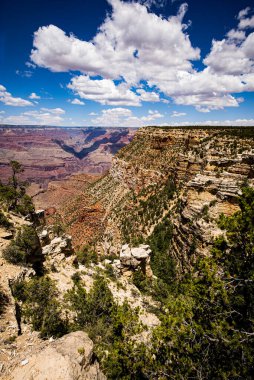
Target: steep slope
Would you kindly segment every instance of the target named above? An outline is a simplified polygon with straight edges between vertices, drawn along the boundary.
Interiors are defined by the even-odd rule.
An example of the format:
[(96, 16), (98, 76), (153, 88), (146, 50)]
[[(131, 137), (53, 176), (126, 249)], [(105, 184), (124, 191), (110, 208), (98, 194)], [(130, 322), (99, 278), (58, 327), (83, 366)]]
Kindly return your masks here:
[(231, 215), (238, 210), (237, 198), (241, 191), (241, 186), (247, 182), (253, 186), (254, 168), (254, 128), (157, 128), (147, 127), (139, 130), (131, 143), (119, 151), (113, 160), (109, 174), (89, 187), (89, 194), (93, 199), (94, 203), (101, 203), (105, 210), (104, 220), (105, 224), (103, 236), (100, 242), (100, 249), (109, 253), (119, 252), (121, 244), (142, 242), (152, 235), (155, 226), (168, 219), (173, 226), (171, 243), (168, 249), (180, 271), (195, 258), (197, 254), (208, 255), (213, 238), (221, 233), (217, 226), (217, 221), (221, 213)]

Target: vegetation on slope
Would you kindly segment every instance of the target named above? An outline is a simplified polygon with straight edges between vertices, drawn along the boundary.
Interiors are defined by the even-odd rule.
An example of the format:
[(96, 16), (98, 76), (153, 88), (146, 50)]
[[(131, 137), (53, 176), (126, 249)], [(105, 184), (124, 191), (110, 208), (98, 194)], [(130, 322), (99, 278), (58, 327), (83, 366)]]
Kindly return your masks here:
[(133, 207), (128, 204), (123, 208), (121, 218), (121, 226), (120, 224), (122, 239), (123, 241), (135, 245), (143, 242), (146, 237), (150, 235), (151, 228), (159, 223), (163, 214), (168, 212), (169, 201), (173, 198), (175, 191), (175, 185), (173, 179), (169, 177), (165, 184), (161, 186), (156, 185), (148, 187), (147, 189), (140, 193), (137, 199), (134, 194), (132, 197)]
[(8, 297), (2, 289), (0, 286), (0, 317), (4, 312), (6, 307), (9, 301)]
[(254, 189), (244, 188), (239, 200), (240, 210), (232, 217), (221, 216), (219, 223), (226, 233), (215, 240), (210, 257), (200, 257), (188, 274), (178, 282), (174, 272), (174, 263), (170, 256), (170, 242), (172, 234), (172, 228), (167, 217), (156, 227), (149, 240), (154, 252), (152, 260), (153, 269), (158, 277), (158, 283), (151, 283), (153, 297), (159, 301), (161, 306), (160, 318), (161, 324), (154, 330), (149, 344), (142, 343), (139, 337), (143, 329), (138, 320), (138, 310), (131, 310), (126, 302), (121, 306), (117, 305), (108, 287), (106, 278), (100, 276), (96, 278), (90, 292), (86, 292), (79, 276), (73, 276), (73, 288), (66, 293), (63, 304), (56, 300), (58, 296), (54, 283), (44, 276), (19, 284), (14, 293), (18, 300), (22, 302), (23, 317), (32, 324), (33, 328), (40, 331), (42, 337), (60, 336), (67, 332), (81, 329), (87, 331), (95, 343), (95, 350), (101, 366), (109, 379), (246, 379), (252, 379), (254, 375), (253, 359), (254, 353)]
[(21, 265), (28, 266), (29, 264), (40, 265), (43, 260), (42, 253), (41, 245), (36, 231), (34, 227), (25, 225), (23, 228), (18, 231), (16, 236), (10, 243), (3, 251), (3, 257), (9, 262), (13, 264), (17, 264)]
[(57, 299), (58, 293), (54, 283), (48, 276), (43, 276), (41, 277), (36, 277), (26, 282), (24, 281), (16, 283), (13, 287), (12, 291), (17, 301), (21, 302), (20, 305), (23, 319), (31, 324), (33, 329), (40, 332), (41, 338), (48, 338), (52, 336), (59, 337), (67, 333), (68, 331), (68, 324), (66, 319), (61, 316), (61, 307), (60, 303)]
[(0, 226), (5, 228), (8, 229), (11, 227), (12, 227), (12, 223), (9, 221), (8, 217), (4, 214), (2, 210), (0, 210)]
[[(219, 226), (225, 230), (223, 235), (215, 240), (209, 256), (199, 258), (190, 270), (179, 281), (176, 275), (174, 259), (169, 255), (172, 236), (172, 226), (170, 220), (170, 210), (165, 206), (173, 196), (175, 189), (172, 183), (168, 182), (160, 191), (144, 192), (142, 201), (136, 201), (136, 207), (132, 210), (125, 210), (127, 223), (122, 226), (124, 235), (133, 243), (144, 238), (142, 233), (137, 232), (137, 226), (147, 225), (151, 219), (157, 224), (147, 241), (152, 249), (151, 267), (158, 280), (148, 282), (137, 273), (134, 281), (142, 291), (150, 292), (159, 303), (161, 311), (158, 313), (161, 323), (153, 332), (149, 343), (141, 343), (140, 334), (143, 329), (138, 320), (138, 311), (130, 309), (126, 302), (121, 306), (117, 305), (108, 287), (106, 279), (100, 276), (96, 278), (90, 292), (85, 291), (85, 287), (78, 275), (73, 277), (73, 288), (66, 293), (63, 303), (58, 301), (58, 293), (54, 282), (45, 276), (37, 277), (25, 283), (18, 284), (14, 290), (14, 294), (21, 306), (23, 318), (32, 324), (33, 329), (40, 331), (42, 337), (61, 336), (67, 332), (82, 329), (88, 332), (95, 343), (97, 355), (103, 370), (109, 379), (220, 379), (252, 379), (254, 375), (254, 203), (254, 189), (245, 187), (239, 200), (240, 211), (231, 217), (220, 216)], [(22, 250), (29, 253), (29, 246), (22, 246), (27, 240), (18, 236), (12, 244), (19, 248), (23, 261)], [(87, 264), (85, 256), (88, 251), (87, 247), (80, 255), (79, 260)]]
[(3, 184), (0, 180), (0, 207), (8, 211), (12, 211), (22, 215), (26, 215), (34, 211), (34, 207), (31, 198), (26, 194), (26, 190), (27, 184), (26, 182), (20, 180), (18, 175), (24, 171), (23, 166), (19, 162), (15, 161), (10, 161), (10, 166), (12, 174), (9, 180), (8, 184)]
[(254, 350), (254, 253), (253, 249), (254, 237), (254, 189), (245, 188), (239, 201), (241, 210), (231, 218), (221, 217), (220, 223), (226, 230), (226, 236), (218, 238), (214, 243), (210, 257), (200, 258), (191, 272), (181, 282), (170, 288), (170, 292), (164, 302), (165, 313), (161, 317), (161, 325), (154, 330), (150, 346), (145, 348), (142, 344), (130, 348), (128, 356), (139, 362), (139, 370), (133, 375), (133, 368), (128, 369), (123, 378), (130, 379), (167, 379), (252, 379), (254, 374), (253, 360)]

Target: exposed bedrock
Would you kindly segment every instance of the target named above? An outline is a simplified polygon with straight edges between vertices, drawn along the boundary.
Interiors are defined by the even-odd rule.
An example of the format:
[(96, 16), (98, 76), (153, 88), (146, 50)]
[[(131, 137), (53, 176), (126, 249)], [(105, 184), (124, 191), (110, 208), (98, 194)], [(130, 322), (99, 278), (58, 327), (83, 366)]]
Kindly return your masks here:
[(120, 252), (122, 244), (135, 242), (137, 238), (143, 240), (152, 234), (155, 228), (166, 216), (171, 222), (173, 227), (171, 244), (168, 249), (171, 256), (175, 258), (178, 270), (181, 271), (200, 255), (208, 255), (214, 238), (223, 233), (218, 226), (218, 219), (221, 214), (231, 215), (239, 210), (238, 197), (241, 193), (241, 189), (247, 182), (249, 186), (254, 186), (254, 128), (164, 128), (148, 127), (138, 130), (132, 142), (119, 151), (113, 159), (112, 166), (108, 175), (99, 181), (89, 190), (94, 200), (100, 201), (105, 210), (104, 222), (105, 226), (101, 241), (101, 246), (104, 251), (110, 253)]

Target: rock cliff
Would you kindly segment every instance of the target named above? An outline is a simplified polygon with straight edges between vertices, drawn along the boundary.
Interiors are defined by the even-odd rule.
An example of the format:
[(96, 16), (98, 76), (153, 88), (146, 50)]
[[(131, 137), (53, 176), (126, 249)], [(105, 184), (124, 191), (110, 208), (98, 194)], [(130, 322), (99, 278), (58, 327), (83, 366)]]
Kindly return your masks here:
[(173, 237), (169, 249), (169, 253), (176, 261), (179, 272), (194, 259), (197, 254), (209, 255), (210, 245), (214, 238), (221, 233), (217, 225), (218, 219), (221, 213), (231, 215), (238, 210), (237, 198), (241, 192), (241, 187), (247, 183), (252, 187), (254, 183), (254, 128), (157, 128), (147, 127), (139, 130), (131, 143), (120, 150), (113, 160), (109, 174), (90, 187), (89, 194), (97, 202), (101, 203), (105, 209), (103, 237), (100, 242), (101, 249), (109, 253), (120, 252), (121, 245), (127, 243), (134, 244), (145, 241), (153, 233), (155, 226), (167, 219), (173, 224)]

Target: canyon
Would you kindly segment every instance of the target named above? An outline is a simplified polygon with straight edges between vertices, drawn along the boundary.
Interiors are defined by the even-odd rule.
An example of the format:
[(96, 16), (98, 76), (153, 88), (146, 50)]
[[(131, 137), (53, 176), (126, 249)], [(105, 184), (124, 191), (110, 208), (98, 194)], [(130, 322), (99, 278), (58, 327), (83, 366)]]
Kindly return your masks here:
[(73, 128), (43, 126), (16, 126), (0, 125), (0, 177), (2, 181), (7, 181), (10, 175), (9, 162), (13, 160), (19, 161), (25, 169), (21, 177), (25, 180), (45, 186), (50, 180), (65, 178), (74, 173), (81, 172), (97, 174), (103, 173), (110, 168), (113, 155), (121, 148), (132, 140), (136, 129), (118, 128)]
[[(194, 349), (193, 364), (202, 351), (205, 356), (192, 367), (193, 378), (207, 378), (207, 369), (218, 378), (216, 361), (212, 358), (220, 349), (231, 358), (232, 347), (224, 349), (224, 342), (231, 344), (231, 335), (237, 333), (234, 343), (241, 344), (234, 362), (242, 349), (251, 350), (253, 343), (252, 324), (247, 333), (235, 329), (235, 318), (231, 328), (228, 309), (228, 298), (240, 289), (234, 281), (243, 281), (253, 295), (253, 284), (247, 271), (246, 279), (240, 280), (227, 272), (225, 256), (235, 246), (230, 241), (232, 234), (228, 234), (225, 221), (235, 224), (239, 222), (242, 210), (245, 210), (246, 220), (251, 220), (247, 206), (241, 198), (254, 189), (254, 127), (190, 127), (186, 128), (160, 127), (144, 127), (120, 137), (112, 130), (113, 137), (105, 136), (95, 129), (86, 140), (91, 149), (89, 154), (86, 146), (78, 146), (77, 139), (71, 143), (68, 139), (52, 137), (53, 145), (79, 162), (100, 149), (114, 149), (107, 146), (121, 140), (132, 140), (116, 152), (111, 151), (107, 169), (103, 174), (102, 166), (91, 166), (91, 172), (80, 169), (63, 179), (61, 173), (47, 179), (47, 188), (40, 192), (40, 183), (34, 183), (33, 203), (43, 216), (36, 228), (44, 261), (43, 266), (47, 276), (55, 285), (62, 312), (73, 329), (72, 322), (76, 312), (81, 319), (89, 309), (79, 315), (82, 305), (81, 299), (93, 300), (94, 283), (106, 281), (109, 293), (99, 290), (103, 301), (111, 296), (117, 306), (113, 313), (120, 318), (116, 324), (111, 321), (107, 328), (116, 328), (114, 339), (108, 343), (106, 333), (100, 324), (93, 318), (94, 327), (80, 324), (82, 331), (73, 330), (59, 339), (42, 339), (23, 318), (19, 324), (23, 334), (19, 334), (15, 311), (18, 305), (22, 310), (23, 300), (18, 302), (12, 293), (12, 285), (32, 281), (37, 278), (32, 268), (7, 263), (2, 252), (17, 234), (0, 227), (0, 287), (11, 300), (4, 311), (1, 342), (4, 348), (1, 358), (3, 362), (2, 372), (6, 380), (26, 378), (35, 369), (40, 376), (46, 376), (43, 367), (43, 358), (53, 353), (54, 357), (67, 355), (66, 368), (70, 380), (87, 379), (121, 378), (113, 375), (115, 366), (119, 364), (128, 374), (129, 378), (141, 379), (139, 369), (133, 377), (133, 362), (140, 353), (142, 379), (162, 379), (166, 370), (169, 378), (176, 362), (176, 369), (172, 378), (188, 378), (184, 371), (185, 359), (191, 357)], [(31, 226), (31, 222), (5, 211), (18, 232), (23, 225)], [(157, 350), (161, 344), (167, 351), (165, 362), (161, 362), (163, 372), (151, 364), (158, 353), (156, 364), (161, 360)], [(174, 360), (176, 351), (182, 352), (183, 340), (190, 345), (190, 352), (184, 352)], [(79, 309), (67, 309), (70, 293)], [(253, 234), (246, 234), (247, 224), (243, 224), (244, 242), (253, 239)], [(248, 373), (250, 365), (241, 362), (239, 367), (243, 373)], [(66, 351), (66, 342), (72, 342), (70, 352), (76, 353), (71, 357)], [(214, 332), (207, 314), (208, 306), (215, 325)], [(217, 262), (217, 256), (226, 244), (222, 260)], [(253, 265), (253, 259), (248, 255), (242, 261), (250, 260), (249, 272)], [(94, 307), (102, 301), (96, 292)], [(238, 309), (238, 300), (248, 303), (236, 294), (235, 302)], [(62, 376), (54, 365), (56, 380)], [(106, 307), (105, 315), (108, 319), (110, 306)], [(206, 349), (211, 351), (211, 359), (205, 354)], [(173, 351), (173, 359), (169, 362), (168, 357)], [(148, 351), (143, 355), (143, 343)], [(242, 239), (241, 234), (237, 232), (237, 240)], [(142, 328), (134, 324), (138, 321), (142, 324)], [(129, 324), (136, 326), (133, 333)], [(130, 309), (124, 310), (127, 301)], [(186, 290), (180, 290), (185, 282)], [(131, 309), (136, 317), (130, 317)], [(132, 354), (129, 369), (127, 363)], [(126, 327), (124, 334), (118, 333)], [(177, 377), (179, 371), (185, 374)], [(146, 359), (150, 349), (151, 356)], [(182, 365), (177, 362), (183, 358)], [(219, 296), (222, 290), (222, 302)], [(247, 342), (245, 348), (241, 342)], [(85, 367), (79, 367), (85, 361)]]
[[(74, 244), (81, 245), (87, 243), (96, 244), (99, 251), (105, 254), (119, 253), (122, 244), (146, 241), (152, 234), (157, 225), (168, 220), (173, 224), (173, 237), (171, 245), (171, 254), (177, 262), (177, 267), (181, 270), (200, 254), (207, 255), (215, 238), (222, 233), (217, 224), (220, 214), (233, 215), (239, 208), (237, 199), (241, 193), (241, 189), (244, 184), (254, 185), (254, 137), (253, 128), (167, 128), (149, 127), (139, 129), (136, 133), (133, 140), (115, 155), (108, 173), (94, 182), (90, 183), (82, 193), (82, 199), (79, 195), (70, 202), (61, 205), (62, 220), (66, 223), (68, 231), (73, 235)], [(91, 228), (94, 219), (96, 229)], [(190, 253), (193, 247), (195, 255)]]

